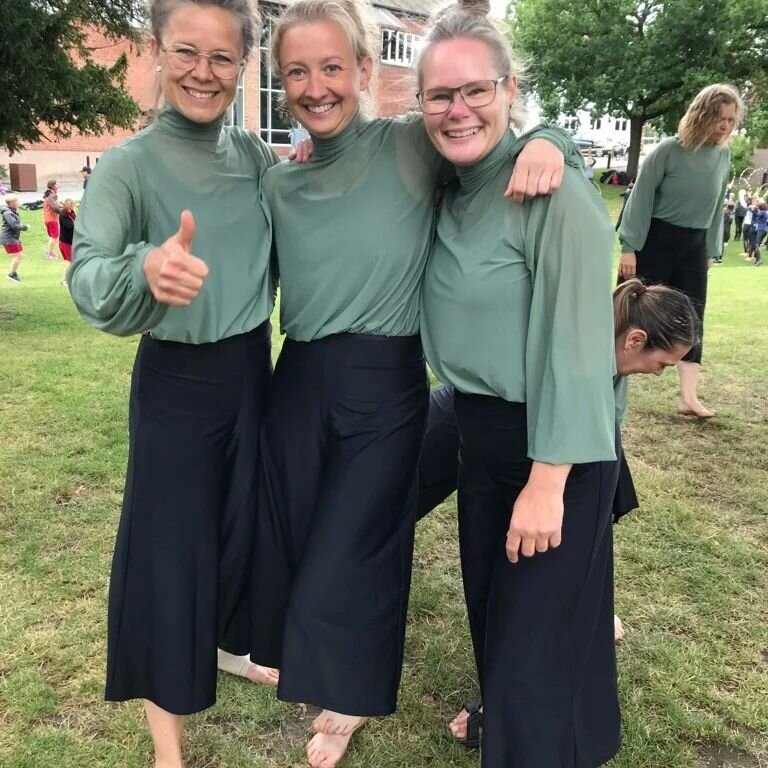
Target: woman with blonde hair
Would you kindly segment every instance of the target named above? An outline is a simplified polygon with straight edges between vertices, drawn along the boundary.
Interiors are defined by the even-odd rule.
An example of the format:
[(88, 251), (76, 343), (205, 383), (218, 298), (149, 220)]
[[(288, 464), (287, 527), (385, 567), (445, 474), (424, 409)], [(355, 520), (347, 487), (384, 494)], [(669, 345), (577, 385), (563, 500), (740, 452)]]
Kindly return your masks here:
[[(419, 333), (419, 293), (434, 227), (435, 199), (447, 165), (431, 145), (419, 114), (402, 119), (369, 119), (361, 108), (379, 51), (367, 17), (370, 6), (354, 0), (296, 0), (276, 21), (272, 36), (272, 60), (282, 79), (288, 108), (314, 139), (314, 155), (306, 165), (282, 164), (267, 172), (263, 194), (270, 209), (281, 289), (281, 328), (287, 336), (276, 365), (272, 402), (262, 436), (263, 479), (255, 562), (256, 582), (270, 587), (254, 591), (255, 638), (251, 656), (255, 662), (280, 668), (279, 698), (323, 707), (306, 753), (312, 768), (332, 768), (342, 759), (352, 733), (370, 716), (386, 716), (395, 710), (402, 663), (414, 533), (416, 469), (428, 403), (427, 381)], [(511, 137), (510, 157), (519, 154), (526, 140)], [(566, 152), (573, 146), (567, 136), (552, 131)], [(503, 206), (518, 208), (504, 197), (504, 188), (499, 193)]]
[[(730, 153), (727, 143), (742, 114), (742, 101), (736, 89), (726, 84), (715, 84), (706, 87), (696, 96), (679, 124), (677, 136), (663, 140), (644, 162), (624, 211), (619, 232), (622, 250), (619, 269), (620, 280), (638, 275), (649, 283), (664, 283), (681, 290), (689, 296), (697, 309), (702, 327), (706, 305), (708, 260), (719, 258), (722, 247), (722, 207), (730, 172)], [(703, 344), (699, 342), (677, 366), (680, 384), (678, 413), (709, 419), (717, 413), (701, 404), (697, 391)]]

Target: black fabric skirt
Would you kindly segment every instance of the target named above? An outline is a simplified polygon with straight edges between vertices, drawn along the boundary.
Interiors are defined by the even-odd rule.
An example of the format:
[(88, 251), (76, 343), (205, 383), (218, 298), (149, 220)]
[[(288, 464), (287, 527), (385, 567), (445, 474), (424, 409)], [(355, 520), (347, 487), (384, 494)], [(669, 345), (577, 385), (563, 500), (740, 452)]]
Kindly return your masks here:
[(416, 504), (416, 468), (427, 413), (428, 387), (419, 338), (345, 334), (308, 342), (286, 340), (276, 366), (271, 407), (262, 435), (262, 481), (254, 572), (254, 628), (251, 657), (257, 663), (281, 668), (278, 696), (283, 700), (308, 703), (349, 715), (386, 715), (394, 712), (402, 665), (406, 615), (410, 584)]
[(267, 321), (253, 331), (210, 344), (195, 345), (155, 340), (149, 336), (141, 338), (133, 371), (129, 415), (129, 461), (122, 513), (116, 542), (109, 590), (107, 700), (148, 699), (172, 714), (191, 714), (215, 703), (217, 645), (232, 653), (247, 654), (250, 636), (250, 574), (257, 495), (258, 436), (271, 385), (270, 327)]
[(610, 759), (620, 747), (620, 724), (613, 629), (613, 574), (612, 507), (618, 472), (618, 461), (574, 465), (565, 486), (562, 543), (557, 549), (510, 564), (504, 547), (513, 504), (528, 479), (532, 462), (527, 458), (526, 406), (492, 397), (455, 393), (455, 408), (461, 439), (459, 478), (459, 530), (462, 571), (471, 631), (484, 707), (481, 759), (482, 768), (595, 768)]
[(641, 278), (648, 284), (664, 283), (683, 292), (691, 299), (699, 319), (699, 334), (700, 342), (687, 353), (683, 361), (700, 363), (702, 357), (703, 325), (707, 294), (708, 272), (708, 261), (706, 249), (706, 230), (681, 227), (653, 217), (643, 249), (637, 253), (637, 276)]

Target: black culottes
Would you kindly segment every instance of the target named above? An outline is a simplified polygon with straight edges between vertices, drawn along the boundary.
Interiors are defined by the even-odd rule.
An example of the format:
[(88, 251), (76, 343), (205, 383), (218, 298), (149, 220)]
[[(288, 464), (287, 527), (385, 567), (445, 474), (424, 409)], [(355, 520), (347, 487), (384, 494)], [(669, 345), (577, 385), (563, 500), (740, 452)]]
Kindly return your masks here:
[(483, 768), (592, 768), (609, 760), (620, 747), (620, 724), (613, 629), (612, 506), (618, 471), (618, 461), (574, 465), (566, 484), (561, 547), (511, 565), (506, 556), (505, 541), (513, 504), (527, 481), (532, 463), (527, 457), (526, 406), (497, 398), (456, 393), (455, 405), (461, 440), (459, 476), (459, 537), (464, 588), (484, 707), (481, 760)]
[(707, 294), (708, 262), (706, 247), (707, 230), (687, 228), (674, 225), (653, 217), (643, 249), (637, 253), (636, 274), (648, 284), (664, 283), (683, 292), (691, 299), (699, 319), (699, 342), (681, 359), (688, 362), (701, 363), (703, 335), (703, 325)]
[(262, 482), (254, 570), (257, 588), (254, 592), (254, 633), (251, 656), (254, 662), (280, 668), (279, 699), (311, 704), (349, 715), (388, 715), (395, 710), (403, 657), (405, 626), (411, 574), (416, 502), (416, 470), (428, 404), (427, 380), (419, 338), (344, 334), (309, 342), (286, 340), (275, 369), (272, 403), (262, 435)]
[(250, 573), (257, 498), (259, 432), (271, 384), (270, 327), (267, 321), (253, 331), (213, 343), (197, 345), (160, 341), (145, 335), (140, 341), (133, 372), (129, 416), (129, 461), (123, 505), (113, 562), (109, 594), (107, 700), (145, 698), (174, 714), (191, 714), (215, 703), (217, 646), (236, 654), (248, 653), (250, 634)]

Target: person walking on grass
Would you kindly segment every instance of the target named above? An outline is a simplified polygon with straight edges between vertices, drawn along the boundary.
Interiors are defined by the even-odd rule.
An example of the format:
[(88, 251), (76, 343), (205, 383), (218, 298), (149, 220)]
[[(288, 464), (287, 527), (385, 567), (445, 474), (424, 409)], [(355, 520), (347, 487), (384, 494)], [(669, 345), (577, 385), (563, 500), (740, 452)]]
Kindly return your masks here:
[[(677, 136), (663, 140), (644, 162), (624, 212), (619, 232), (622, 250), (619, 267), (620, 279), (639, 276), (649, 283), (664, 283), (683, 291), (690, 297), (698, 311), (703, 330), (707, 291), (708, 260), (720, 258), (723, 240), (723, 201), (730, 171), (730, 155), (728, 141), (742, 114), (742, 101), (736, 89), (726, 84), (713, 84), (701, 90), (692, 102), (679, 124)], [(677, 365), (680, 387), (677, 409), (679, 414), (707, 418), (715, 416), (716, 411), (705, 406), (698, 397), (698, 382), (702, 356), (701, 342)]]
[(59, 240), (59, 248), (62, 257), (65, 262), (65, 267), (62, 279), (62, 285), (66, 285), (66, 274), (72, 259), (72, 245), (76, 218), (76, 214), (74, 209), (75, 203), (72, 199), (65, 199), (62, 203), (62, 209), (59, 215), (59, 227), (60, 231)]
[[(258, 39), (256, 14), (250, 0), (151, 0), (149, 14), (152, 34), (150, 45), (164, 102), (153, 124), (104, 154), (91, 176), (75, 224), (73, 259), (68, 276), (71, 295), (82, 316), (94, 327), (121, 336), (140, 334), (130, 393), (128, 471), (110, 581), (108, 624), (106, 698), (111, 701), (142, 699), (153, 742), (156, 768), (183, 768), (182, 738), (186, 716), (210, 707), (216, 699), (217, 648), (241, 658), (250, 646), (250, 577), (261, 423), (271, 388), (270, 323), (275, 288), (270, 272), (271, 224), (261, 200), (262, 176), (279, 158), (256, 134), (224, 124), (244, 66)], [(250, 680), (275, 685), (275, 671), (247, 665)]]
[(3, 246), (6, 253), (11, 256), (10, 270), (7, 277), (14, 282), (20, 282), (18, 270), (23, 254), (23, 248), (20, 237), (21, 232), (28, 230), (28, 225), (21, 223), (18, 211), (19, 201), (17, 195), (5, 195), (5, 204), (0, 207), (0, 215), (3, 219), (0, 223), (0, 242)]
[(59, 216), (62, 209), (57, 197), (58, 193), (58, 184), (56, 180), (51, 180), (47, 182), (47, 187), (43, 197), (43, 219), (48, 237), (47, 248), (45, 256), (51, 260), (57, 259), (54, 251), (57, 246), (60, 233), (59, 224)]

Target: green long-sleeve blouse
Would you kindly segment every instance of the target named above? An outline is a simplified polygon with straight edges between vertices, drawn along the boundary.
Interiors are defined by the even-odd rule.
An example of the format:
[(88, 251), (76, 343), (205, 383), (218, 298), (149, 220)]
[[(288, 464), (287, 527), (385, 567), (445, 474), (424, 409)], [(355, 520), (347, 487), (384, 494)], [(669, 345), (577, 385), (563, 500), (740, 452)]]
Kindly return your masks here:
[(730, 150), (726, 147), (705, 144), (697, 150), (684, 149), (676, 136), (660, 142), (644, 161), (623, 213), (619, 233), (623, 251), (640, 251), (645, 244), (652, 217), (677, 226), (707, 230), (707, 253), (710, 258), (719, 257), (722, 246), (722, 208), (730, 170)]
[(581, 171), (567, 166), (561, 188), (549, 197), (539, 197), (520, 206), (510, 206), (501, 195), (512, 168), (508, 153), (511, 138), (506, 136), (488, 156), (472, 166), (458, 168), (458, 181), (447, 190), (437, 225), (435, 245), (426, 270), (422, 294), (422, 337), (427, 360), (439, 378), (463, 393), (488, 395), (527, 404), (529, 458), (554, 465), (615, 459), (615, 404), (612, 384), (615, 367), (611, 288), (611, 264), (614, 233), (602, 201)]
[[(274, 293), (270, 273), (271, 226), (260, 198), (262, 176), (267, 168), (278, 162), (277, 155), (256, 135), (240, 129), (224, 127), (222, 119), (212, 124), (193, 123), (169, 106), (164, 107), (152, 125), (103, 155), (93, 172), (76, 222), (73, 260), (68, 279), (71, 294), (81, 314), (92, 326), (121, 336), (149, 330), (155, 338), (196, 344), (210, 342), (252, 330), (270, 316)], [(182, 210), (190, 209), (197, 225), (191, 253), (206, 262), (209, 273), (198, 296), (186, 307), (171, 307), (157, 302), (149, 290), (142, 266), (148, 253), (178, 231)]]
[[(293, 340), (308, 341), (339, 333), (363, 333), (388, 336), (409, 336), (419, 332), (419, 291), (432, 238), (436, 189), (447, 167), (427, 137), (421, 117), (369, 120), (358, 115), (340, 135), (330, 139), (314, 138), (314, 155), (307, 164), (283, 163), (270, 169), (264, 179), (264, 195), (272, 216), (280, 285), (281, 329)], [(575, 162), (570, 140), (559, 131), (543, 127), (510, 141), (509, 152), (516, 153), (531, 138), (546, 138), (558, 147), (571, 162)], [(501, 197), (504, 205), (515, 208), (516, 204)]]

